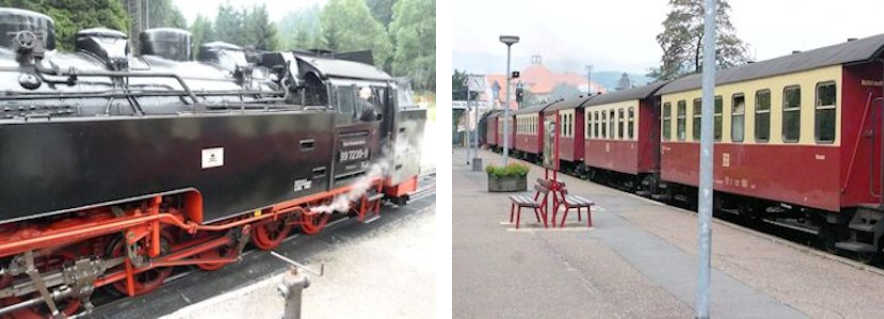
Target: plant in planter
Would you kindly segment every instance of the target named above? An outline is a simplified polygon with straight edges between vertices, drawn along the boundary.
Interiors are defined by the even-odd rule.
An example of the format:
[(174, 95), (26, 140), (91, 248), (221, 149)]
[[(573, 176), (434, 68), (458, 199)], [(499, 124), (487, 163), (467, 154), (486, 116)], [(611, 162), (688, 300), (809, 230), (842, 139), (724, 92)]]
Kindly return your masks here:
[(486, 171), (488, 178), (488, 192), (508, 192), (527, 191), (527, 174), (529, 170), (527, 166), (515, 163), (513, 163), (506, 166), (498, 166), (490, 165), (486, 166)]

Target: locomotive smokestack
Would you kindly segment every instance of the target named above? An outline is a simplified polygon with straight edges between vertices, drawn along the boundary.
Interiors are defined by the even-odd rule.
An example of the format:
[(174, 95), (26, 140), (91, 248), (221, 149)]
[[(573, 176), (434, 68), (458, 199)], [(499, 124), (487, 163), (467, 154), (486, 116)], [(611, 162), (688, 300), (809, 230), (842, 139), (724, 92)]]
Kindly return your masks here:
[(94, 28), (90, 29), (85, 29), (77, 32), (75, 46), (76, 50), (90, 54), (103, 61), (111, 70), (123, 70), (128, 68), (128, 57), (129, 53), (128, 38), (126, 34), (119, 31), (103, 28)]

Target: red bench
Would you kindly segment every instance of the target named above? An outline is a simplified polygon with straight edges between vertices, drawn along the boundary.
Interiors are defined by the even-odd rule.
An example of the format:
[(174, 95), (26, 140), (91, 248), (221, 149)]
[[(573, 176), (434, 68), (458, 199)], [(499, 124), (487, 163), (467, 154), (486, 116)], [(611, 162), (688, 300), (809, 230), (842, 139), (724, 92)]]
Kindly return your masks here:
[[(582, 208), (586, 208), (587, 218), (587, 227), (592, 227), (591, 214), (591, 207), (594, 206), (594, 202), (579, 195), (570, 195), (562, 183), (562, 187), (558, 190), (561, 198), (556, 202), (565, 207), (561, 222), (559, 227), (563, 227), (570, 209), (577, 208), (578, 221), (581, 221)], [(559, 208), (555, 206), (553, 214), (553, 225), (555, 225), (555, 217)]]
[(549, 190), (549, 189), (539, 184), (534, 186), (535, 192), (532, 197), (531, 193), (513, 195), (509, 197), (511, 201), (510, 222), (511, 224), (513, 221), (514, 214), (515, 216), (516, 229), (518, 229), (520, 224), (521, 208), (530, 208), (534, 210), (535, 215), (537, 222), (541, 222), (541, 215), (545, 227), (548, 227), (547, 221), (546, 206)]

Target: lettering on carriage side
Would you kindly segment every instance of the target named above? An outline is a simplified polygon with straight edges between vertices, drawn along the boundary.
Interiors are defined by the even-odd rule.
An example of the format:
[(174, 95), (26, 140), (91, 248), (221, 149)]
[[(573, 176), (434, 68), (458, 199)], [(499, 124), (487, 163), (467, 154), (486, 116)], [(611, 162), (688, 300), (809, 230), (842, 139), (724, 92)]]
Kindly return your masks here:
[(605, 148), (606, 152), (610, 152), (610, 143), (605, 142), (607, 143), (605, 143)]
[(815, 159), (818, 160), (825, 160), (826, 158), (827, 157), (823, 154), (815, 154)]
[(861, 80), (861, 85), (864, 86), (880, 86), (878, 87), (884, 86), (884, 81), (866, 80)]
[(294, 181), (294, 192), (298, 192), (301, 191), (306, 190), (312, 187), (312, 183), (313, 182), (308, 179), (299, 179)]
[(201, 156), (201, 165), (202, 169), (224, 166), (224, 147), (216, 147), (212, 148), (202, 149)]
[(729, 153), (722, 153), (722, 167), (730, 167), (730, 158)]

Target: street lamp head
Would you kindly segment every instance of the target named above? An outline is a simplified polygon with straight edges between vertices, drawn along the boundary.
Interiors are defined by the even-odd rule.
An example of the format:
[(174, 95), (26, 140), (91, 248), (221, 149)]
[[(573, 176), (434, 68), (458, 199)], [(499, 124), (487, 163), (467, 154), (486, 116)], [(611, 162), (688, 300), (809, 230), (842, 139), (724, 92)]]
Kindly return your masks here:
[(508, 46), (519, 42), (519, 38), (518, 36), (510, 35), (501, 35), (499, 39), (500, 41)]

